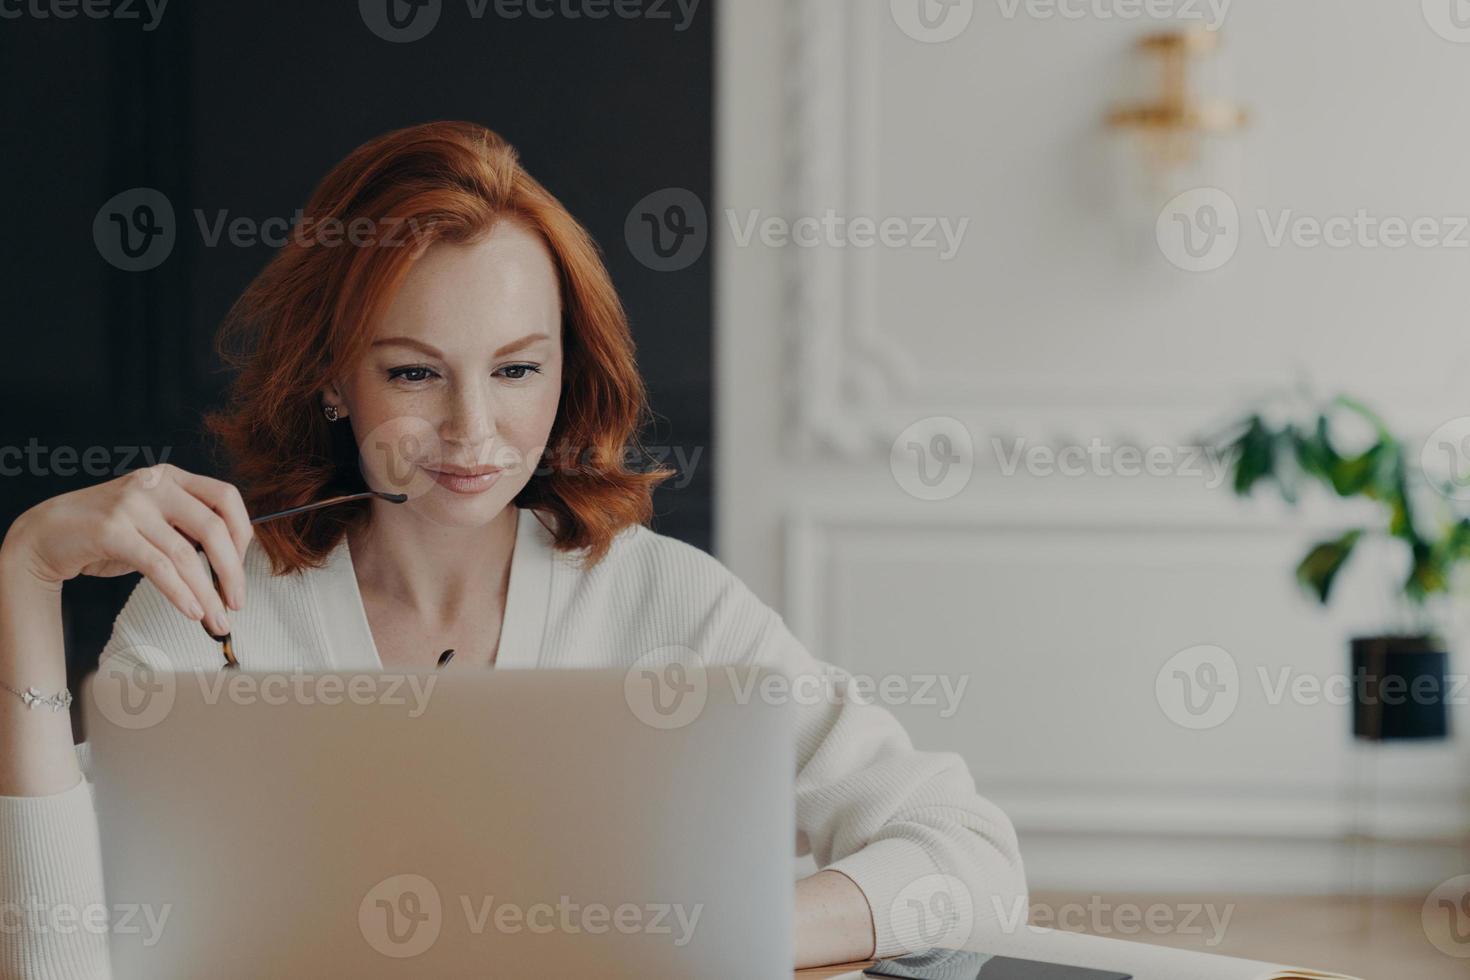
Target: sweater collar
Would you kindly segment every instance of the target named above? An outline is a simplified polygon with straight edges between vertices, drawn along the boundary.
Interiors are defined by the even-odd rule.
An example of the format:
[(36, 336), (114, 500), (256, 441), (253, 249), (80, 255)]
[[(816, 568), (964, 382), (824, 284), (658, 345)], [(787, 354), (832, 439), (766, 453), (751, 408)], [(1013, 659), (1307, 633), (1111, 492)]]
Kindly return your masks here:
[[(554, 552), (552, 535), (531, 509), (517, 507), (517, 527), (500, 638), (495, 664), (497, 668), (529, 668), (537, 665), (544, 633), (549, 599)], [(353, 567), (349, 545), (345, 535), (321, 568), (310, 573), (330, 663), (338, 670), (382, 671), (383, 667), (369, 625)]]

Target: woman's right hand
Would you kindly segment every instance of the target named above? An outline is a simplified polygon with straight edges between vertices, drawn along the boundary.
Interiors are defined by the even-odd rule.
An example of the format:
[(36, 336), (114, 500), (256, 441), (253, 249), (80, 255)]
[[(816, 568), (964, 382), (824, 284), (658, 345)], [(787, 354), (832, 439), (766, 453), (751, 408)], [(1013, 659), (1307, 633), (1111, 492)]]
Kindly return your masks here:
[[(230, 631), (225, 604), (240, 610), (245, 598), (244, 556), (253, 533), (243, 501), (233, 484), (191, 473), (167, 463), (132, 472), (102, 484), (50, 498), (20, 515), (5, 536), (4, 551), (40, 582), (56, 586), (80, 575), (108, 577), (139, 571), (180, 611), (218, 636)], [(196, 551), (198, 541), (220, 581), (223, 603)]]

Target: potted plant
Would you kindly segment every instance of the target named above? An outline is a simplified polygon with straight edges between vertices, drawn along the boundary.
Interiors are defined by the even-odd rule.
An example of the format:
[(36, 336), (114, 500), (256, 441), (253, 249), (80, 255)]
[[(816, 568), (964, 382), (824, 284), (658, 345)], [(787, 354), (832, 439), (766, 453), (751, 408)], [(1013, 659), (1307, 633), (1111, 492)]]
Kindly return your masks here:
[[(1354, 526), (1312, 546), (1296, 567), (1296, 580), (1325, 606), (1340, 572), (1368, 537), (1381, 537), (1407, 551), (1408, 572), (1396, 589), (1398, 603), (1406, 612), (1403, 628), (1351, 639), (1354, 735), (1362, 739), (1443, 738), (1448, 735), (1448, 651), (1429, 609), (1433, 600), (1448, 600), (1455, 567), (1470, 558), (1470, 517), (1441, 512), (1436, 519), (1421, 514), (1415, 489), (1432, 486), (1429, 475), (1411, 466), (1404, 447), (1379, 416), (1356, 399), (1340, 396), (1316, 408), (1308, 422), (1272, 422), (1261, 412), (1251, 413), (1224, 436), (1235, 494), (1248, 497), (1261, 485), (1272, 485), (1284, 500), (1294, 505), (1304, 484), (1319, 484), (1340, 498), (1362, 498), (1375, 504), (1379, 520)], [(1334, 424), (1346, 412), (1372, 432), (1366, 446), (1345, 454), (1334, 437)], [(1445, 485), (1440, 501), (1452, 500), (1451, 487)]]

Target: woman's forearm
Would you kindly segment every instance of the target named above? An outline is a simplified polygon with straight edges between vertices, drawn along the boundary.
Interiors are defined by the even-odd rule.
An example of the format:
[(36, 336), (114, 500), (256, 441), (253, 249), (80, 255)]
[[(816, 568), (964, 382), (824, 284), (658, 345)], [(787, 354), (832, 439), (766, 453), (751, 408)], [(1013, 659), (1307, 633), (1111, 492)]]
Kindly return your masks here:
[[(49, 696), (67, 687), (61, 615), (61, 584), (42, 582), (26, 567), (10, 534), (0, 546), (0, 681), (19, 692), (34, 687)], [(81, 776), (74, 749), (70, 712), (43, 706), (30, 707), (11, 690), (0, 690), (0, 796), (42, 796), (61, 792), (75, 785)]]
[(796, 882), (795, 926), (796, 968), (803, 968), (871, 959), (875, 944), (872, 915), (865, 895), (852, 880), (840, 872), (827, 870)]

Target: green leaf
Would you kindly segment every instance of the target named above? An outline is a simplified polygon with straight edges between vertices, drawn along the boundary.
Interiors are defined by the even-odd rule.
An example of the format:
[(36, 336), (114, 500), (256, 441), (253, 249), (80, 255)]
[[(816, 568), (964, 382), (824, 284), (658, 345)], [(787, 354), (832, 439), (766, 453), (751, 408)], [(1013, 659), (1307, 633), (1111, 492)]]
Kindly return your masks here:
[(1319, 415), (1312, 433), (1304, 433), (1289, 425), (1287, 430), (1294, 439), (1297, 460), (1303, 471), (1329, 484), (1333, 484), (1333, 474), (1342, 459), (1332, 447), (1328, 427), (1328, 418), (1324, 415)]
[(1441, 542), (1441, 548), (1446, 558), (1452, 561), (1463, 560), (1470, 557), (1470, 518), (1461, 518), (1450, 526)]
[(1305, 588), (1312, 590), (1322, 605), (1327, 603), (1334, 580), (1351, 554), (1358, 541), (1364, 533), (1364, 529), (1354, 529), (1333, 540), (1316, 544), (1296, 568), (1296, 578)]
[(1443, 553), (1439, 553), (1421, 540), (1411, 547), (1412, 565), (1404, 587), (1405, 596), (1417, 603), (1422, 602), (1428, 595), (1445, 590), (1448, 584), (1448, 564)]
[(1236, 459), (1233, 486), (1235, 493), (1240, 496), (1248, 496), (1258, 481), (1272, 477), (1275, 467), (1274, 436), (1260, 415), (1256, 414), (1247, 419), (1243, 432), (1227, 448), (1228, 457)]
[(1382, 498), (1390, 506), (1389, 533), (1408, 542), (1413, 547), (1423, 543), (1415, 527), (1412, 503), (1408, 493), (1406, 474), (1400, 452), (1396, 462), (1396, 468), (1391, 479), (1391, 489)]
[[(1382, 506), (1382, 522), (1371, 529), (1404, 543), (1409, 552), (1410, 570), (1400, 589), (1404, 598), (1420, 604), (1429, 596), (1448, 591), (1458, 564), (1470, 561), (1470, 517), (1460, 517), (1422, 532), (1416, 519), (1417, 500), (1410, 495), (1410, 476), (1418, 462), (1388, 428), (1382, 418), (1355, 399), (1339, 395), (1306, 425), (1290, 423), (1274, 430), (1258, 412), (1237, 423), (1237, 434), (1228, 446), (1233, 468), (1233, 487), (1239, 496), (1249, 495), (1262, 480), (1274, 483), (1287, 503), (1295, 503), (1298, 484), (1307, 478), (1322, 484), (1340, 498), (1362, 497)], [(1328, 602), (1335, 580), (1368, 528), (1359, 528), (1315, 545), (1296, 567), (1296, 579), (1324, 605)], [(1346, 456), (1339, 452), (1332, 439), (1333, 419), (1348, 411), (1368, 421), (1377, 437), (1363, 452)]]
[(1359, 456), (1341, 459), (1334, 470), (1332, 477), (1333, 488), (1342, 498), (1361, 494), (1373, 499), (1392, 502), (1397, 485), (1396, 477), (1399, 455), (1396, 444), (1378, 442)]

